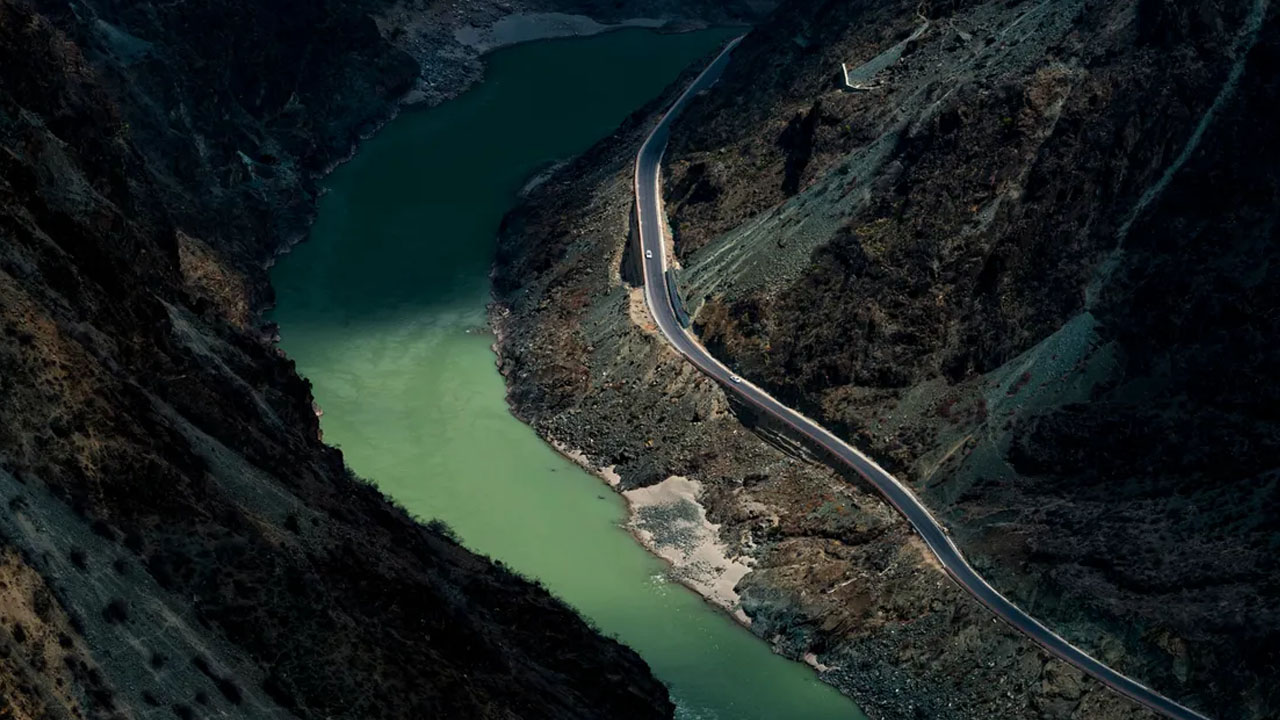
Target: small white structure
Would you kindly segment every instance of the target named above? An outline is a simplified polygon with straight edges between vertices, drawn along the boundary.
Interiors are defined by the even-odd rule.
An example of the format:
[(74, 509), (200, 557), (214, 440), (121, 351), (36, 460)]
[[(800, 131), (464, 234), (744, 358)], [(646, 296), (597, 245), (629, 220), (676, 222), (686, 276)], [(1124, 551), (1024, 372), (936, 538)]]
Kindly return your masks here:
[(843, 85), (846, 90), (863, 92), (872, 90), (880, 85), (878, 83), (874, 84), (853, 83), (850, 81), (849, 70), (846, 63), (841, 63), (843, 78)]

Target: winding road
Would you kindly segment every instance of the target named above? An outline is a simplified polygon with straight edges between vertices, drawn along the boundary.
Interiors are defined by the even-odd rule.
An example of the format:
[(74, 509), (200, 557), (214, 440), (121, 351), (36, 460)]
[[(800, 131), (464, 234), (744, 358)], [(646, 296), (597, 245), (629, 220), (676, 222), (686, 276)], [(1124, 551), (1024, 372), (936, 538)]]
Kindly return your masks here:
[(809, 418), (784, 405), (745, 379), (739, 379), (731, 370), (712, 356), (678, 321), (669, 298), (665, 272), (667, 268), (663, 228), (665, 220), (661, 199), (660, 165), (668, 141), (671, 122), (695, 95), (714, 84), (729, 61), (731, 52), (742, 37), (732, 40), (689, 86), (659, 120), (642, 145), (637, 155), (634, 177), (646, 303), (663, 336), (684, 358), (748, 403), (813, 440), (876, 487), (912, 525), (952, 579), (1003, 620), (1043, 647), (1047, 652), (1071, 664), (1110, 687), (1158, 713), (1177, 720), (1209, 720), (1206, 716), (1186, 707), (1102, 663), (1041, 624), (989, 585), (969, 564), (937, 520), (906, 485), (878, 466), (875, 462)]

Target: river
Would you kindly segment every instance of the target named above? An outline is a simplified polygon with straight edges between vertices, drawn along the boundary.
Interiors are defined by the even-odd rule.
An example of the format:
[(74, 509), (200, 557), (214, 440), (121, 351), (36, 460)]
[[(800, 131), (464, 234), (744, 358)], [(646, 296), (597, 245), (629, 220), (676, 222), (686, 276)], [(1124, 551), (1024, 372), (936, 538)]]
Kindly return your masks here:
[(538, 580), (601, 628), (640, 653), (670, 690), (680, 718), (732, 720), (862, 718), (854, 704), (817, 680), (811, 668), (773, 655), (765, 643), (666, 576), (664, 563), (643, 550), (624, 528), (626, 506), (603, 482), (564, 459), (509, 413), (484, 319), (497, 226), (532, 172), (581, 152), (733, 33), (722, 29), (675, 35), (625, 30), (593, 37), (530, 43), (501, 50), (489, 56), (485, 81), (458, 98), (433, 109), (406, 112), (363, 145), (355, 157), (328, 177), (311, 238), (282, 259), (272, 272), (283, 347), (313, 384), (327, 441), (342, 448), (350, 466), (420, 518), (447, 521), (466, 545)]

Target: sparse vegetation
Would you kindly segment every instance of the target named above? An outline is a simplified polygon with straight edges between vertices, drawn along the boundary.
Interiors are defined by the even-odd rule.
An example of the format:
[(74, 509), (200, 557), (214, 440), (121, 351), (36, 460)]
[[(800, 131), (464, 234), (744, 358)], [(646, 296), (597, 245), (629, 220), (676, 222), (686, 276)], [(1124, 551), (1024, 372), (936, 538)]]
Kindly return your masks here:
[(104, 620), (111, 624), (122, 624), (128, 621), (128, 613), (126, 604), (122, 599), (116, 598), (110, 601), (103, 609), (102, 614)]
[(80, 548), (72, 548), (69, 554), (69, 560), (76, 568), (82, 571), (87, 570), (88, 566), (88, 557), (86, 552)]
[(426, 527), (434, 533), (450, 540), (456, 543), (461, 542), (455, 530), (444, 521), (438, 518), (434, 518), (426, 522)]

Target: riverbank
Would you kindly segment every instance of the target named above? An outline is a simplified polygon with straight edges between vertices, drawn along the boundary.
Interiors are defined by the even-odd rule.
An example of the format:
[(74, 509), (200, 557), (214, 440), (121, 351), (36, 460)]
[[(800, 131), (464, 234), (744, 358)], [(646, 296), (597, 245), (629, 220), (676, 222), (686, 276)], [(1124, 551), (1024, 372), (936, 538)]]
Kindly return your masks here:
[(468, 3), (445, 5), (424, 0), (401, 0), (390, 5), (374, 16), (383, 35), (431, 71), (424, 72), (400, 101), (405, 105), (433, 106), (457, 96), (484, 77), (484, 56), (496, 50), (527, 42), (574, 37), (585, 37), (628, 28), (639, 28), (678, 32), (745, 23), (761, 18), (774, 3), (735, 1), (719, 3), (708, 0), (677, 0), (608, 2), (593, 0), (516, 0), (499, 5)]
[[(627, 511), (626, 529), (638, 543), (667, 564), (669, 577), (696, 593), (712, 607), (724, 613), (746, 628), (751, 628), (751, 619), (742, 609), (736, 584), (751, 571), (750, 558), (731, 554), (730, 548), (720, 540), (719, 526), (708, 519), (705, 507), (700, 502), (701, 484), (676, 475), (652, 486), (625, 491), (620, 488), (621, 478), (615, 466), (597, 467), (583, 451), (572, 449), (553, 439), (544, 438), (563, 456), (602, 481), (625, 499)], [(821, 672), (827, 669), (805, 658), (805, 662)]]
[[(616, 465), (598, 466), (582, 451), (569, 446), (551, 436), (541, 435), (543, 439), (562, 456), (599, 480), (624, 499), (627, 510), (626, 529), (637, 542), (667, 564), (669, 577), (695, 592), (712, 607), (724, 613), (743, 626), (749, 628), (752, 620), (742, 609), (736, 585), (750, 570), (750, 558), (734, 553), (720, 540), (719, 527), (707, 518), (706, 510), (699, 500), (701, 484), (676, 476), (649, 487), (624, 490)], [(490, 346), (499, 372), (506, 379), (501, 348), (505, 345), (504, 320), (509, 314), (500, 303), (489, 304), (488, 320), (496, 341)], [(530, 419), (521, 416), (520, 407), (507, 392), (507, 406), (516, 420), (529, 425)], [(820, 672), (826, 669), (806, 658), (805, 662)]]

